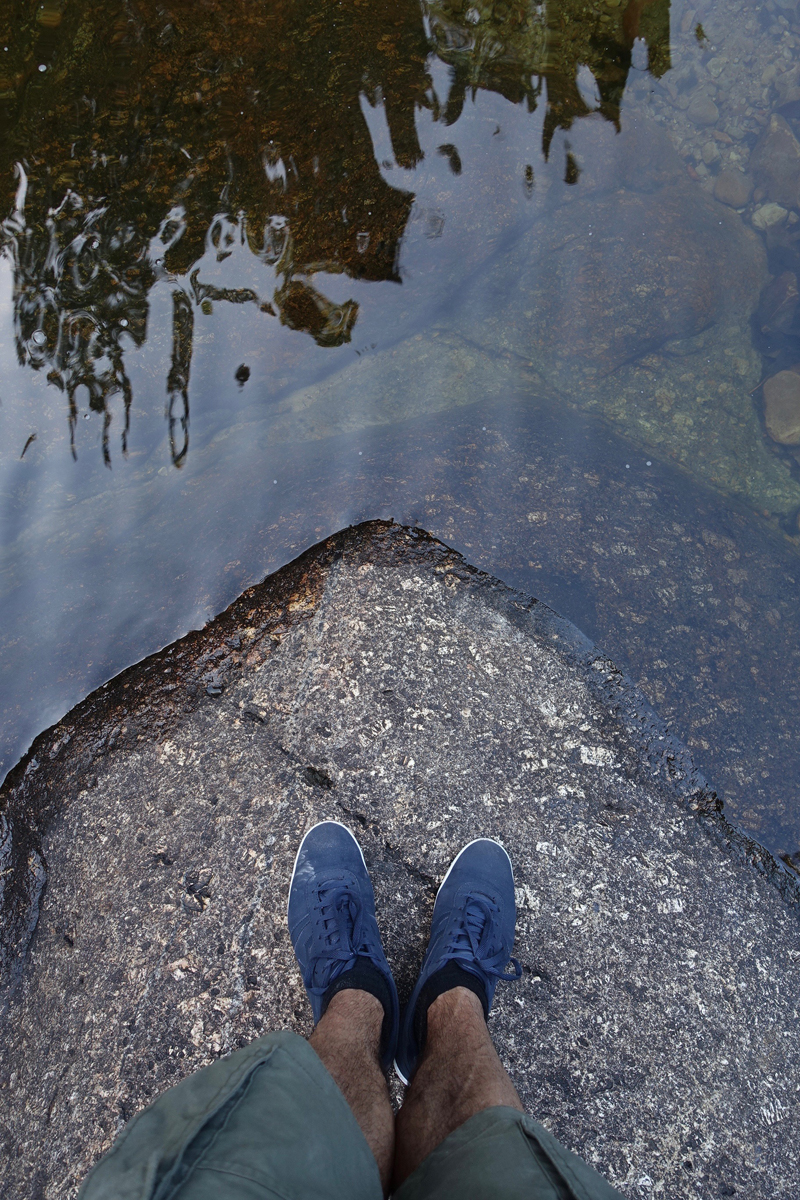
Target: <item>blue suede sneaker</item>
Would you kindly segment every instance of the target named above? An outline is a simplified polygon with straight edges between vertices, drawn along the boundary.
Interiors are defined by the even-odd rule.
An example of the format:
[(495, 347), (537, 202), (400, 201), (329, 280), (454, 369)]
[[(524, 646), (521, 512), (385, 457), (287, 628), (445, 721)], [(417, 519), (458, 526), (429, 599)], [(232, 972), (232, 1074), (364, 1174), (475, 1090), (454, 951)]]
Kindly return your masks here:
[(321, 1018), (334, 994), (347, 988), (367, 990), (382, 1002), (385, 1014), (381, 1040), (381, 1060), (386, 1070), (395, 1055), (399, 1023), (399, 1005), (395, 983), (383, 950), (375, 915), (374, 894), (361, 849), (353, 834), (339, 822), (325, 821), (316, 825), (306, 833), (298, 850), (289, 891), (288, 910), (289, 932), (312, 1008), (315, 1025)]
[[(513, 871), (510, 859), (503, 847), (489, 839), (477, 839), (466, 846), (453, 861), (438, 891), (432, 916), (430, 940), (417, 983), (405, 1011), (395, 1064), (396, 1071), (403, 1083), (408, 1084), (413, 1076), (425, 1043), (428, 1007), (443, 992), (457, 986), (467, 987), (480, 998), (486, 1018), (491, 1007), (497, 980), (518, 980), (522, 973), (521, 965), (511, 955), (514, 941), (516, 916)], [(509, 961), (514, 965), (513, 973), (503, 972)]]

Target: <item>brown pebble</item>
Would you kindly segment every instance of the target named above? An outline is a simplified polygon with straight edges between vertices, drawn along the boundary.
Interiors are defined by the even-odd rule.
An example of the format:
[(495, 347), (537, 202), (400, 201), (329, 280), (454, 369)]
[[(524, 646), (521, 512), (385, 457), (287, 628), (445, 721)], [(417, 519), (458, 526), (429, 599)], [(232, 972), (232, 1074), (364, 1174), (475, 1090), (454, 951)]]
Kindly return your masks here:
[(734, 208), (742, 208), (748, 203), (753, 191), (753, 179), (737, 168), (727, 168), (720, 172), (716, 179), (714, 187), (714, 196), (718, 201)]
[(779, 444), (788, 445), (800, 444), (800, 363), (790, 369), (779, 372), (764, 383), (763, 388), (766, 427), (771, 438)]

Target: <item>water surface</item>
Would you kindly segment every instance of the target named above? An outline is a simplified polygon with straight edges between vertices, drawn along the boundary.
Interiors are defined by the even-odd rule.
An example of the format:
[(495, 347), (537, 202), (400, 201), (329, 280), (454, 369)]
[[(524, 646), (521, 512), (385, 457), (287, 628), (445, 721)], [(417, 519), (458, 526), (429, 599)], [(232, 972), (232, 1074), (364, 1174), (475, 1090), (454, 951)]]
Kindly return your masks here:
[(759, 382), (800, 358), (790, 281), (799, 268), (795, 211), (782, 194), (781, 217), (765, 226), (775, 171), (756, 170), (740, 208), (719, 201), (727, 171), (751, 172), (775, 112), (793, 135), (800, 96), (794, 65), (800, 30), (794, 7), (722, 1), (693, 8), (663, 3), (292, 3), (15, 2), (0, 19), (2, 246), (0, 269), (1, 768), (9, 769), (38, 732), (101, 681), (216, 613), (247, 585), (343, 524), (377, 515), (421, 523), (484, 566), (551, 603), (609, 650), (686, 740), (738, 820), (787, 857), (800, 846), (799, 755), (793, 735), (800, 647), (797, 448), (769, 438)]

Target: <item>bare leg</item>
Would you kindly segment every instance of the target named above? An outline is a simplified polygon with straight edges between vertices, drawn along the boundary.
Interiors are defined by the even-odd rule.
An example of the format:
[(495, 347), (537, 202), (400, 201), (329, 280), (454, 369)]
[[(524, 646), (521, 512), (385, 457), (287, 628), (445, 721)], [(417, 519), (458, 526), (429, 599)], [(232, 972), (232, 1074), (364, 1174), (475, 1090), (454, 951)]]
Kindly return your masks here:
[(396, 1144), (393, 1185), (396, 1189), (447, 1136), (472, 1116), (488, 1107), (509, 1106), (523, 1112), (523, 1106), (493, 1046), (478, 998), (468, 989), (457, 987), (440, 995), (428, 1009), (427, 1037), (423, 1056), (396, 1121)]
[(334, 995), (327, 1009), (310, 1038), (310, 1043), (345, 1097), (377, 1161), (384, 1192), (388, 1193), (394, 1149), (394, 1118), (385, 1077), (379, 1061), (380, 1040), (384, 1011), (380, 1001), (368, 992), (356, 989), (346, 989)]

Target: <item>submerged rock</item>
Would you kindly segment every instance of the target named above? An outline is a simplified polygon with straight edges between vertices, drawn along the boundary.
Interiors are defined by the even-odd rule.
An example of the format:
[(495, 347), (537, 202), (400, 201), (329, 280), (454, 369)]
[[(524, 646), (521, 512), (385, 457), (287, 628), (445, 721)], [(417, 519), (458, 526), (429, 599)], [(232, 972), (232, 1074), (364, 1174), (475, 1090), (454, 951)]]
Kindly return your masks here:
[(795, 65), (775, 77), (774, 85), (781, 105), (795, 105), (800, 98), (800, 65)]
[(788, 210), (775, 202), (769, 202), (754, 209), (752, 216), (752, 224), (757, 229), (767, 232), (783, 224), (788, 216)]
[(788, 445), (800, 445), (800, 364), (795, 368), (779, 372), (764, 383), (763, 388), (766, 426), (771, 438), (778, 443)]
[(687, 110), (687, 116), (696, 126), (707, 127), (715, 125), (719, 118), (719, 110), (713, 100), (707, 94), (698, 94), (691, 102)]
[(628, 1195), (646, 1189), (669, 1200), (701, 1200), (714, 1191), (783, 1200), (797, 1195), (800, 1115), (792, 1066), (800, 1049), (795, 980), (800, 953), (800, 896), (795, 878), (726, 822), (687, 753), (610, 661), (549, 608), (471, 569), (463, 559), (418, 531), (374, 523), (333, 537), (243, 596), (213, 623), (111, 681), (44, 736), (6, 788), (7, 814), (37, 824), (49, 875), (34, 940), (18, 947), (0, 1026), (5, 1167), (0, 1196), (69, 1197), (124, 1121), (179, 1078), (273, 1026), (309, 1031), (309, 1014), (285, 926), (285, 899), (296, 845), (311, 822), (339, 818), (357, 831), (375, 882), (379, 916), (401, 992), (407, 994), (420, 959), (436, 887), (455, 851), (479, 832), (500, 838), (515, 862), (519, 916), (516, 951), (525, 971), (520, 986), (499, 991), (491, 1031), (528, 1109)]
[(758, 326), (763, 334), (783, 334), (788, 333), (794, 322), (800, 296), (796, 274), (791, 271), (784, 271), (765, 287), (760, 298), (757, 314)]
[(714, 197), (720, 202), (737, 209), (743, 208), (749, 201), (753, 190), (753, 181), (750, 176), (735, 168), (729, 168), (720, 172), (714, 183)]
[[(699, 479), (742, 498), (760, 510), (789, 516), (800, 507), (800, 488), (785, 465), (767, 450), (750, 395), (760, 378), (760, 361), (752, 346), (750, 322), (767, 275), (763, 243), (736, 215), (689, 181), (682, 164), (664, 136), (645, 124), (624, 129), (619, 136), (586, 120), (573, 136), (573, 151), (583, 170), (577, 187), (558, 190), (540, 220), (488, 268), (482, 285), (471, 288), (454, 320), (460, 334), (472, 344), (507, 355), (537, 371), (546, 389), (571, 403), (603, 415), (641, 446), (674, 458)], [(646, 138), (650, 151), (640, 152)]]
[(477, 326), (478, 310), (484, 327), (501, 345), (531, 357), (553, 388), (575, 391), (673, 340), (691, 338), (726, 318), (745, 319), (756, 305), (765, 274), (763, 251), (730, 210), (718, 205), (687, 179), (649, 191), (622, 189), (580, 197), (548, 214), (510, 254), (525, 258), (526, 268), (509, 288), (509, 263), (502, 261), (466, 311)]
[(764, 189), (769, 199), (786, 208), (800, 208), (800, 145), (786, 120), (777, 114), (773, 114), (766, 129), (750, 155), (749, 169), (754, 175), (757, 184)]
[(629, 122), (618, 135), (606, 121), (585, 119), (569, 136), (579, 180), (572, 185), (552, 181), (535, 219), (521, 232), (509, 233), (488, 261), (477, 264), (459, 303), (442, 309), (421, 332), (279, 400), (271, 411), (275, 440), (331, 435), (496, 397), (533, 393), (600, 414), (636, 444), (659, 455), (674, 458), (698, 480), (744, 500), (759, 511), (791, 519), (800, 507), (800, 486), (787, 467), (768, 450), (750, 394), (761, 378), (761, 357), (752, 347), (751, 318), (768, 277), (763, 242), (729, 207), (718, 203), (688, 179), (684, 166), (662, 132), (643, 121)]

